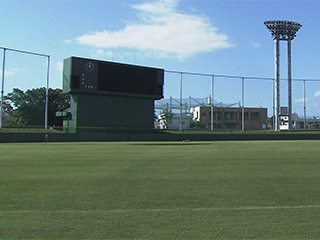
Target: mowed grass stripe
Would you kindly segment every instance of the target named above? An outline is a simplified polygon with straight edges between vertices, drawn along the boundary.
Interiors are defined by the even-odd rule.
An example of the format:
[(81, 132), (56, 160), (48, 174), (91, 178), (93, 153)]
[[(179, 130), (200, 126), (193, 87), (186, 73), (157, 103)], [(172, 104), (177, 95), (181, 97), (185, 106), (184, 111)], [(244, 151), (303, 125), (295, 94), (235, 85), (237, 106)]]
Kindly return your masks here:
[(176, 142), (54, 143), (0, 144), (0, 238), (22, 238), (55, 239), (68, 238), (105, 239), (145, 239), (262, 238), (317, 238), (320, 234), (320, 218), (319, 199), (320, 141), (245, 141), (241, 142)]
[(0, 211), (0, 213), (5, 214), (49, 214), (80, 213), (87, 214), (94, 213), (92, 214), (100, 213), (104, 214), (123, 213), (151, 212), (171, 212), (190, 211), (188, 212), (197, 211), (245, 211), (250, 210), (278, 210), (295, 209), (318, 208), (320, 208), (320, 205), (309, 205), (307, 206), (268, 206), (262, 207), (264, 206), (249, 207), (227, 208), (195, 208), (191, 209), (187, 208), (167, 209), (122, 209), (124, 210), (117, 209), (111, 210), (113, 209), (107, 210), (66, 210), (44, 211), (31, 210), (11, 211)]

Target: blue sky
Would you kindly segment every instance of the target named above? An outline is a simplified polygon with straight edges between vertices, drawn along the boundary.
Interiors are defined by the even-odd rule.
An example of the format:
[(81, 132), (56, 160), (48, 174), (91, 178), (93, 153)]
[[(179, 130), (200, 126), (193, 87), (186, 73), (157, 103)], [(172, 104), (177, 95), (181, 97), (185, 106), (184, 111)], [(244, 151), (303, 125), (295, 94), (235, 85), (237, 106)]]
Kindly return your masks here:
[[(274, 47), (271, 35), (262, 23), (266, 20), (287, 20), (299, 22), (303, 25), (292, 44), (292, 78), (320, 79), (320, 29), (320, 0), (309, 1), (303, 0), (296, 1), (284, 0), (280, 1), (213, 0), (97, 0), (93, 1), (87, 0), (0, 0), (0, 46), (42, 53), (51, 55), (50, 76), (50, 87), (62, 88), (62, 75), (61, 71), (63, 59), (72, 56), (84, 57), (156, 67), (173, 70), (227, 75), (269, 77), (274, 77)], [(46, 58), (30, 56), (7, 52), (5, 92), (9, 92), (15, 86), (23, 89), (44, 86), (46, 74)], [(245, 94), (245, 105), (268, 107), (270, 116), (272, 104), (272, 82), (258, 81), (246, 81)], [(241, 101), (241, 81), (236, 79), (215, 78), (215, 101), (231, 103)], [(210, 77), (200, 77), (184, 76), (183, 89), (183, 96), (205, 97), (211, 94)], [(308, 115), (320, 115), (320, 82), (309, 82), (307, 86), (307, 99)], [(179, 97), (179, 75), (166, 74), (165, 96)], [(300, 81), (293, 84), (294, 111), (302, 114), (303, 86)], [(286, 45), (284, 41), (281, 45), (281, 77), (286, 78)], [(283, 80), (281, 88), (281, 105), (286, 105), (286, 84)], [(0, 62), (2, 66), (2, 53)]]

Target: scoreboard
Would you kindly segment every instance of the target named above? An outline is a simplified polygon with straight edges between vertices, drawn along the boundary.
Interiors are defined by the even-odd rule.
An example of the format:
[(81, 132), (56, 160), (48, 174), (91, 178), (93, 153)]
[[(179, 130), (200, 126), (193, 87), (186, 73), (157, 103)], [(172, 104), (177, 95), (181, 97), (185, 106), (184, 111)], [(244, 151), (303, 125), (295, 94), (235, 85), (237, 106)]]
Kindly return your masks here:
[(133, 65), (104, 61), (75, 57), (64, 59), (63, 72), (63, 90), (67, 93), (100, 94), (109, 95), (126, 96), (139, 97), (155, 99), (159, 99), (163, 98), (164, 70), (162, 69)]

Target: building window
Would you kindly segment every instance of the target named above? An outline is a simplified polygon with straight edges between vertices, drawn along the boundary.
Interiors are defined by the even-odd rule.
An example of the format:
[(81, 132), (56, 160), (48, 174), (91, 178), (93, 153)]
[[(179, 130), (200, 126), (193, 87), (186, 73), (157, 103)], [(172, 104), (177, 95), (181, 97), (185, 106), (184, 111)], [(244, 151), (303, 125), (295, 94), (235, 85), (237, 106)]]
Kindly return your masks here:
[(221, 121), (222, 119), (222, 113), (220, 112), (214, 112), (214, 119), (218, 121)]
[(236, 113), (234, 112), (225, 112), (224, 115), (224, 120), (231, 121), (237, 120), (236, 115)]
[(258, 112), (251, 112), (250, 115), (250, 120), (253, 121), (259, 121), (260, 119), (260, 113)]
[[(245, 121), (249, 120), (249, 114), (250, 113), (246, 112), (244, 114), (244, 119)], [(240, 112), (240, 121), (242, 118), (242, 112)]]

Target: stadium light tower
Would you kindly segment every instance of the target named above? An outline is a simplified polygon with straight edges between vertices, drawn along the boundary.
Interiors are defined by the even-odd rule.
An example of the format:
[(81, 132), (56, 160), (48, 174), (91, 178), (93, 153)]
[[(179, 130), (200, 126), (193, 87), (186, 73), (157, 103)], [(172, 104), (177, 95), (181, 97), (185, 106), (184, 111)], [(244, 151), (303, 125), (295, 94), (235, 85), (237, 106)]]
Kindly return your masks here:
[(265, 21), (264, 24), (270, 31), (275, 43), (275, 82), (276, 80), (275, 89), (275, 130), (278, 131), (279, 129), (280, 102), (280, 40), (287, 41), (288, 51), (288, 127), (290, 131), (292, 128), (292, 88), (291, 65), (291, 41), (295, 38), (296, 34), (302, 26), (302, 25), (296, 22), (280, 20), (273, 20), (271, 21)]

